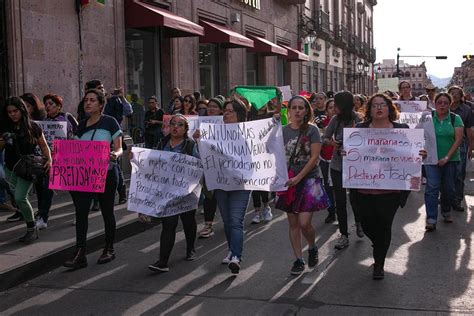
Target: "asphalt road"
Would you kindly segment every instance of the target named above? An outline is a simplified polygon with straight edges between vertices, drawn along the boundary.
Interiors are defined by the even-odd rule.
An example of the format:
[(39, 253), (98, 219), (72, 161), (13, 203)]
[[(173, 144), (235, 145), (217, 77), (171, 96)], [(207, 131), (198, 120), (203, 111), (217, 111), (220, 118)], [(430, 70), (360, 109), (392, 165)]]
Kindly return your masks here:
[[(246, 315), (373, 314), (417, 314), (474, 313), (474, 282), (472, 278), (473, 262), (471, 258), (473, 221), (472, 208), (465, 212), (455, 212), (453, 225), (439, 222), (437, 232), (424, 233), (425, 212), (423, 202), (423, 192), (411, 194), (407, 207), (398, 211), (393, 228), (393, 237), (386, 264), (384, 281), (375, 281), (371, 279), (372, 249), (368, 238), (358, 239), (351, 217), (351, 246), (336, 252), (333, 247), (338, 234), (336, 224), (324, 224), (325, 210), (316, 214), (313, 221), (317, 231), (317, 244), (320, 249), (320, 262), (316, 268), (298, 277), (291, 276), (289, 272), (294, 260), (288, 238), (288, 227), (285, 214), (276, 210), (274, 220), (268, 224), (250, 225), (253, 213), (246, 216), (246, 235), (242, 268), (239, 276), (232, 276), (226, 266), (219, 264), (227, 250), (222, 224), (217, 225), (215, 235), (209, 239), (197, 241), (198, 260), (191, 262), (184, 261), (185, 251), (184, 235), (179, 232), (170, 262), (170, 273), (159, 274), (148, 271), (147, 265), (157, 260), (159, 249), (158, 239), (161, 226), (156, 227), (116, 244), (117, 259), (106, 265), (94, 264), (101, 252), (88, 255), (89, 267), (72, 273), (60, 268), (0, 294), (0, 315), (136, 315), (140, 314), (199, 315)], [(472, 206), (474, 191), (474, 183), (466, 179), (466, 203)], [(199, 214), (199, 224), (204, 219)]]

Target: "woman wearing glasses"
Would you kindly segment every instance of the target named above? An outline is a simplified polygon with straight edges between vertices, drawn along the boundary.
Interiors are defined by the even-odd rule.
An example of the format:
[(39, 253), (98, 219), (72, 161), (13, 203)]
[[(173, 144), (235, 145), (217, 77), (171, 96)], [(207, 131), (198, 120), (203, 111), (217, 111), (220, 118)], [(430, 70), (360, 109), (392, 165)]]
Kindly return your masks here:
[[(158, 261), (148, 266), (149, 270), (160, 272), (169, 272), (168, 262), (175, 242), (177, 224), (180, 217), (182, 223), (187, 245), (186, 260), (191, 261), (196, 259), (195, 251), (194, 247), (195, 243), (197, 229), (197, 225), (195, 216), (196, 210), (192, 210), (177, 215), (162, 217), (162, 229), (160, 239), (160, 253)], [(196, 144), (194, 140), (188, 137), (189, 124), (186, 118), (180, 114), (175, 114), (170, 121), (170, 133), (159, 142), (157, 148), (159, 150), (174, 152), (193, 156), (199, 158)]]
[[(364, 232), (372, 242), (374, 263), (373, 268), (373, 280), (380, 280), (384, 278), (384, 265), (387, 252), (391, 242), (391, 229), (394, 217), (399, 206), (404, 206), (404, 202), (402, 196), (402, 192), (398, 190), (358, 189), (356, 191), (359, 207), (359, 216)], [(355, 127), (362, 128), (409, 128), (408, 125), (394, 122), (398, 119), (398, 112), (397, 108), (389, 97), (383, 94), (376, 94), (368, 100), (365, 122), (359, 124)], [(419, 153), (423, 158), (426, 157), (426, 151), (422, 149)], [(347, 153), (341, 149), (341, 155), (343, 156)]]

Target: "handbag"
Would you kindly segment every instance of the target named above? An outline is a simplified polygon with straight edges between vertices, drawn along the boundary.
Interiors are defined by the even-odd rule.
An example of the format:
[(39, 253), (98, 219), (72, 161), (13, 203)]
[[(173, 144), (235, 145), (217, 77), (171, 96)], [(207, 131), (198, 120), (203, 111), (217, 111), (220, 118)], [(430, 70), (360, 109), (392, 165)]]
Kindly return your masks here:
[[(283, 198), (290, 203), (291, 203), (295, 200), (296, 196), (296, 188), (294, 185), (293, 187), (289, 187), (286, 191), (281, 191), (277, 192), (277, 195), (280, 199)], [(290, 167), (294, 160), (296, 156), (296, 150), (303, 132), (301, 131), (300, 130), (296, 143), (289, 160), (288, 169), (288, 179), (290, 179), (295, 176), (294, 172), (290, 169)]]
[(43, 178), (46, 174), (44, 167), (47, 160), (44, 156), (32, 154), (22, 155), (17, 140), (15, 140), (15, 146), (17, 154), (20, 158), (14, 166), (12, 171), (19, 177), (25, 180), (35, 182), (39, 179)]

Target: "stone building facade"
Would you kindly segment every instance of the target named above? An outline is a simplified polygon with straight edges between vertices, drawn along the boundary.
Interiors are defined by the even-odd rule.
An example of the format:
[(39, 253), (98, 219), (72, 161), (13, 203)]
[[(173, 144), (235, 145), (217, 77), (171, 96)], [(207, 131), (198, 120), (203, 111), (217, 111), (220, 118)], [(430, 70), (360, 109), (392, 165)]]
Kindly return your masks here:
[[(305, 9), (301, 22), (303, 35), (306, 34), (305, 47), (311, 61), (305, 63), (302, 69), (304, 81), (304, 86), (306, 90), (336, 91), (346, 89), (356, 93), (372, 94), (374, 90), (374, 63), (376, 59), (376, 52), (374, 47), (373, 30), (373, 8), (377, 4), (377, 0), (306, 0)], [(316, 34), (315, 39), (310, 34)]]
[(474, 58), (469, 58), (462, 63), (460, 67), (455, 67), (454, 72), (448, 87), (453, 85), (457, 85), (463, 87), (465, 93), (469, 93), (474, 96)]
[(5, 15), (4, 24), (0, 26), (0, 61), (7, 65), (0, 79), (1, 98), (26, 92), (32, 92), (40, 96), (50, 92), (64, 96), (66, 110), (73, 112), (83, 92), (84, 83), (91, 79), (101, 79), (109, 91), (118, 86), (124, 86), (128, 95), (135, 93), (142, 99), (155, 94), (166, 108), (173, 87), (180, 87), (183, 93), (201, 91), (206, 98), (219, 94), (227, 95), (234, 85), (291, 85), (295, 90), (301, 87), (301, 61), (308, 58), (298, 50), (298, 1), (272, 0), (247, 1), (237, 0), (122, 0), (107, 1), (103, 7), (92, 0), (78, 11), (80, 1), (32, 0), (19, 1), (7, 0), (0, 3), (0, 14)]
[[(402, 60), (399, 60), (399, 64), (400, 74), (399, 81), (403, 80), (407, 81), (411, 84), (412, 88), (412, 93), (415, 97), (426, 93), (425, 87), (432, 83), (430, 79), (427, 74), (427, 70), (424, 62), (419, 65), (411, 65), (406, 63)], [(376, 65), (377, 69), (380, 68), (380, 70), (377, 76), (382, 79), (389, 78), (397, 78), (397, 67), (395, 59), (384, 59), (381, 64)]]

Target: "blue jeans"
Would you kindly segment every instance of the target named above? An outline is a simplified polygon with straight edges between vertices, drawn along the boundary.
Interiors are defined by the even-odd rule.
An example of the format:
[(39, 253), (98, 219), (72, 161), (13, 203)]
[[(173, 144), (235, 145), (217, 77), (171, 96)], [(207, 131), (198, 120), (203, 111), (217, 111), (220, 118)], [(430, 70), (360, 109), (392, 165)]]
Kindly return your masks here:
[(467, 143), (464, 139), (459, 148), (461, 161), (457, 164), (455, 180), (455, 194), (453, 204), (461, 204), (464, 198), (464, 182), (466, 175), (467, 152)]
[(243, 230), (244, 226), (244, 218), (249, 201), (251, 191), (240, 190), (238, 191), (225, 191), (217, 189), (213, 191), (224, 223), (224, 228), (229, 250), (231, 251), (232, 255), (237, 257), (240, 260), (242, 256), (244, 232)]
[(446, 216), (451, 210), (455, 194), (455, 181), (456, 169), (459, 162), (448, 162), (442, 167), (435, 165), (425, 165), (426, 176), (427, 180), (424, 197), (425, 197), (425, 205), (427, 216), (427, 223), (436, 224), (438, 215), (438, 199), (441, 192), (441, 213)]

